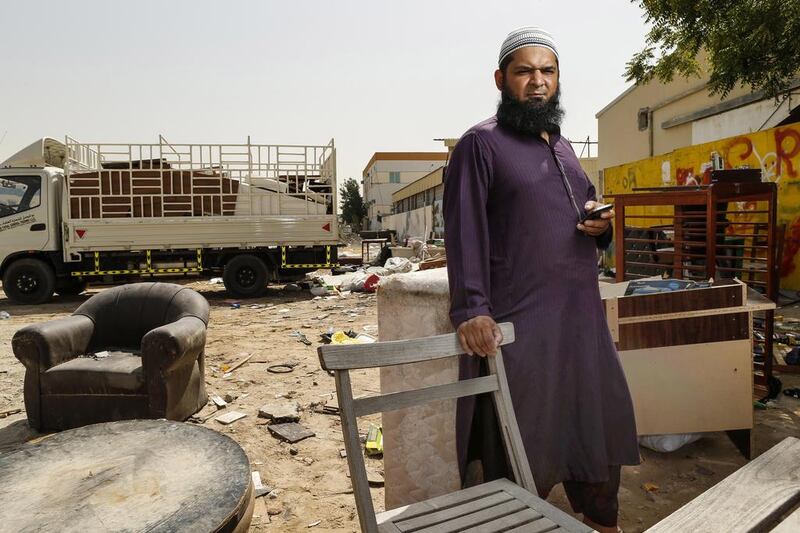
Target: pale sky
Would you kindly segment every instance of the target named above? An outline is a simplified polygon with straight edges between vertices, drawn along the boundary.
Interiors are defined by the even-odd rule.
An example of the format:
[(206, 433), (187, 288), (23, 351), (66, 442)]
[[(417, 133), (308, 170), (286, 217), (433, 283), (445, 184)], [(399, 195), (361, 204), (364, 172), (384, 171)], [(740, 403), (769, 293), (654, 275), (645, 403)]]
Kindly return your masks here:
[(62, 139), (67, 134), (81, 141), (156, 143), (160, 132), (172, 143), (244, 143), (248, 134), (254, 144), (325, 144), (332, 136), (336, 142), (339, 180), (357, 177), (375, 151), (439, 151), (445, 148), (433, 138), (458, 137), (472, 125), (494, 114), (498, 98), (493, 79), (500, 44), (510, 30), (525, 25), (538, 25), (553, 33), (560, 53), (562, 99), (567, 115), (561, 131), (571, 139), (597, 138), (596, 113), (629, 86), (623, 76), (626, 61), (644, 44), (645, 26), (640, 7), (627, 0), (485, 1), (472, 0), (422, 1), (339, 1), (75, 0), (0, 0), (0, 140), (0, 161), (44, 135)]

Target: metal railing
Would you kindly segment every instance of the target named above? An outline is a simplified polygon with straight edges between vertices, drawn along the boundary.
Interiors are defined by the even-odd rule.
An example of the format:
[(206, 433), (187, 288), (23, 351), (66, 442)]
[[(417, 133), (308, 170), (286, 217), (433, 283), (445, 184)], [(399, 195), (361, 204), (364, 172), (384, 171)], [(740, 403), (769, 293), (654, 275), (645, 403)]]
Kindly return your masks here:
[(66, 136), (65, 174), (72, 218), (122, 218), (188, 216), (213, 216), (310, 215), (331, 214), (336, 201), (336, 165), (333, 139), (326, 145), (267, 145), (251, 144), (249, 136), (246, 144), (172, 144), (160, 135), (158, 144), (82, 143)]

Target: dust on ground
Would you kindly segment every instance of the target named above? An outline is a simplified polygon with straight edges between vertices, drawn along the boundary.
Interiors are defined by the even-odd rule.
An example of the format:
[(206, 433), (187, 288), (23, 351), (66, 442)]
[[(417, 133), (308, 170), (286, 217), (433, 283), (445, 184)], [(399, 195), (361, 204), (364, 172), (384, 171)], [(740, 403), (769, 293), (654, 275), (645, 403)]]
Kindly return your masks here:
[[(206, 297), (212, 306), (206, 350), (206, 380), (208, 393), (232, 399), (221, 413), (236, 410), (248, 416), (225, 427), (211, 417), (203, 424), (231, 437), (241, 445), (264, 484), (277, 490), (257, 500), (252, 527), (253, 531), (327, 531), (358, 531), (358, 522), (345, 459), (339, 454), (344, 447), (339, 416), (315, 412), (314, 406), (327, 402), (335, 404), (335, 380), (320, 368), (316, 351), (321, 335), (330, 328), (375, 334), (377, 322), (376, 295), (366, 294), (315, 298), (307, 291), (290, 291), (281, 286), (270, 287), (261, 298), (240, 301), (229, 298), (221, 285), (199, 280), (186, 284)], [(723, 433), (715, 433), (666, 455), (642, 448), (643, 464), (624, 468), (620, 493), (620, 526), (628, 533), (641, 532), (744, 465), (746, 461)], [(23, 407), (24, 366), (12, 355), (11, 340), (14, 332), (26, 325), (66, 316), (92, 295), (103, 289), (92, 288), (81, 296), (57, 298), (52, 303), (36, 306), (14, 306), (0, 292), (0, 309), (12, 314), (10, 319), (0, 320), (0, 412)], [(755, 411), (756, 455), (761, 453), (787, 436), (800, 434), (800, 401), (780, 394), (773, 406), (764, 411)], [(302, 408), (300, 423), (313, 431), (316, 435), (292, 445), (276, 440), (267, 429), (267, 419), (257, 417), (259, 407), (265, 403), (297, 402)], [(37, 436), (28, 428), (24, 412), (0, 420), (0, 453)], [(354, 395), (380, 392), (377, 370), (353, 372)], [(549, 501), (569, 512), (569, 506), (562, 490), (558, 486)], [(285, 363), (296, 364), (290, 373), (271, 373), (268, 366)], [(375, 487), (372, 493), (376, 510), (383, 510), (383, 488)], [(368, 468), (377, 475), (382, 474), (382, 460), (367, 458)], [(252, 354), (248, 362), (225, 376), (224, 368)], [(359, 420), (361, 431), (365, 433), (370, 422), (379, 423), (378, 415)], [(784, 387), (800, 385), (799, 376), (784, 375)], [(290, 334), (299, 331), (312, 343), (309, 347)], [(208, 415), (216, 409), (211, 402), (200, 414)]]

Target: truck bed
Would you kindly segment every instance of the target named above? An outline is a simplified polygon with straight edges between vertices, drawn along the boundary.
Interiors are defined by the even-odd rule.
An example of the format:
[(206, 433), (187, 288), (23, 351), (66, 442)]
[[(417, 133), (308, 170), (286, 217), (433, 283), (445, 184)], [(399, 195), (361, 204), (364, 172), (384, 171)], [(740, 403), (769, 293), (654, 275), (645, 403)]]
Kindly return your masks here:
[(245, 247), (258, 246), (336, 244), (338, 237), (334, 208), (336, 197), (335, 154), (333, 143), (323, 146), (234, 145), (172, 145), (161, 139), (158, 145), (81, 144), (68, 138), (64, 194), (65, 246), (67, 252), (198, 247)]

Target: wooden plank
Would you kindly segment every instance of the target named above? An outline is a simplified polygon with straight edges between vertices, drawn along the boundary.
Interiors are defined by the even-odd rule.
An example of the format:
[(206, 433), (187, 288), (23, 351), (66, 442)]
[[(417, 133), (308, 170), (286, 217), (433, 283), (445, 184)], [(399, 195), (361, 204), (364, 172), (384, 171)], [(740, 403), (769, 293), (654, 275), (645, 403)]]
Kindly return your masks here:
[(550, 531), (558, 526), (531, 508), (526, 507), (520, 511), (501, 517), (491, 521), (463, 530), (462, 533), (504, 532), (509, 528), (517, 527), (534, 522), (540, 526), (538, 531)]
[(716, 431), (753, 428), (751, 388), (751, 366), (750, 339), (734, 341), (706, 344), (696, 344), (648, 349), (620, 351), (619, 355), (633, 400), (637, 429), (640, 435)]
[(720, 280), (711, 287), (644, 295), (623, 296), (618, 299), (620, 319), (630, 317), (687, 311), (691, 311), (740, 306), (744, 305), (742, 286), (741, 282), (730, 280)]
[(491, 375), (462, 381), (412, 390), (360, 398), (354, 400), (354, 410), (357, 417), (363, 416), (374, 413), (392, 411), (438, 400), (450, 399), (496, 391), (498, 387), (497, 376)]
[(664, 533), (678, 531), (690, 531), (694, 533), (709, 533), (723, 531), (731, 533), (763, 531), (800, 500), (800, 439), (788, 437), (766, 452), (649, 529), (647, 533)]
[(439, 510), (445, 509), (466, 502), (472, 501), (486, 496), (504, 491), (506, 487), (514, 484), (506, 479), (499, 479), (491, 482), (478, 485), (452, 493), (441, 495), (427, 500), (386, 511), (378, 515), (379, 522), (388, 521), (406, 520)]
[(482, 524), (506, 515), (527, 509), (527, 505), (515, 498), (509, 501), (487, 509), (485, 509), (459, 517), (446, 523), (442, 523), (429, 527), (417, 530), (415, 533), (455, 533), (474, 526)]
[(746, 306), (749, 311), (755, 311), (775, 309), (776, 305), (773, 301), (759, 293), (750, 287), (747, 288), (747, 297)]
[(723, 316), (696, 316), (688, 320), (661, 320), (631, 324), (623, 324), (620, 318), (620, 328), (618, 350), (627, 350), (649, 349), (679, 345), (691, 345), (749, 339), (749, 331), (750, 315), (747, 311), (734, 314), (727, 314)]
[(594, 531), (593, 529), (579, 521), (577, 519), (542, 499), (517, 485), (509, 483), (504, 489), (516, 498), (524, 503), (529, 507), (539, 512), (546, 518), (557, 524), (572, 533), (590, 533)]
[(537, 493), (533, 472), (528, 461), (525, 449), (519, 430), (508, 385), (502, 354), (498, 354), (498, 357), (488, 359), (488, 364), (490, 372), (497, 375), (499, 390), (493, 394), (494, 403), (499, 425), (501, 429), (501, 435), (516, 483), (532, 493)]
[(378, 527), (370, 493), (367, 475), (359, 437), (356, 417), (353, 411), (353, 404), (352, 391), (349, 372), (345, 370), (335, 372), (335, 382), (338, 401), (340, 408), (342, 429), (350, 474), (360, 525), (361, 531), (365, 533), (377, 533)]
[(437, 511), (432, 512), (408, 519), (392, 520), (401, 532), (411, 532), (426, 527), (430, 527), (472, 513), (496, 506), (514, 499), (512, 496), (505, 492), (498, 492), (476, 499), (472, 499), (460, 504)]
[[(360, 345), (328, 345), (319, 347), (318, 352), (321, 365), (325, 370), (332, 370), (391, 366), (415, 362), (434, 360), (457, 355), (463, 353), (456, 333), (447, 334), (416, 339), (383, 342)], [(514, 342), (514, 328), (512, 323), (499, 324), (503, 337), (502, 345)]]

